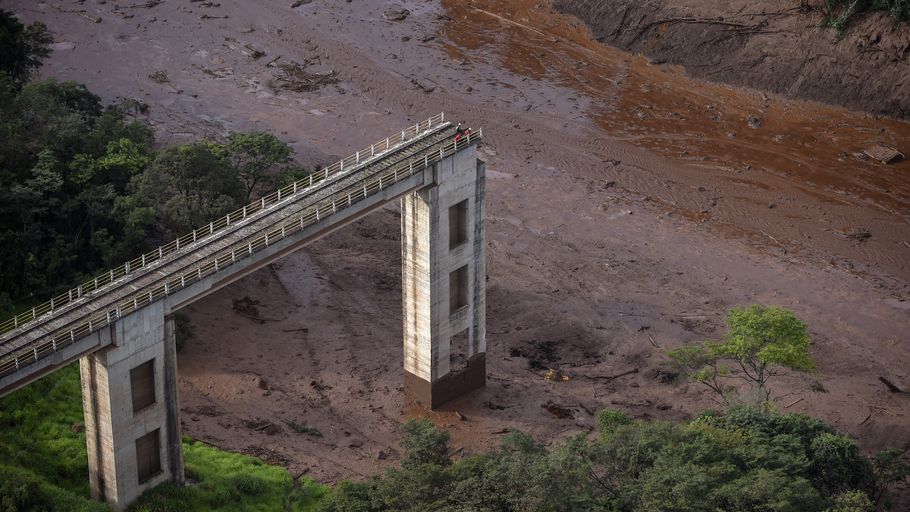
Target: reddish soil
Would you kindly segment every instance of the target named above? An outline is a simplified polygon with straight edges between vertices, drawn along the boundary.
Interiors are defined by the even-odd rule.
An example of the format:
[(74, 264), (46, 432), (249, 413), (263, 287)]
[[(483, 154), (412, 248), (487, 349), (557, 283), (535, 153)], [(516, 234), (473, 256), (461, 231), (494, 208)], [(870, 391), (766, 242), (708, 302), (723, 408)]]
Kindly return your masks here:
[[(399, 459), (400, 423), (407, 417), (426, 414), (453, 432), (453, 446), (470, 455), (496, 446), (503, 428), (516, 427), (547, 441), (595, 427), (594, 410), (613, 406), (641, 418), (684, 419), (714, 404), (698, 385), (669, 385), (660, 381), (661, 349), (723, 335), (723, 313), (731, 306), (756, 302), (790, 307), (810, 325), (817, 373), (785, 376), (775, 386), (781, 409), (816, 414), (858, 439), (866, 450), (910, 444), (910, 393), (891, 393), (878, 381), (879, 375), (910, 390), (910, 257), (910, 161), (888, 166), (852, 156), (879, 139), (908, 147), (910, 124), (685, 78), (679, 70), (597, 44), (577, 20), (552, 13), (545, 3), (522, 0), (473, 3), (360, 0), (348, 3), (317, 0), (292, 10), (288, 1), (191, 3), (167, 1), (148, 9), (91, 0), (53, 5), (10, 1), (22, 19), (46, 21), (59, 42), (43, 74), (82, 81), (106, 98), (140, 98), (151, 106), (150, 118), (162, 138), (176, 140), (233, 130), (266, 129), (293, 143), (303, 162), (323, 163), (441, 110), (471, 126), (483, 126), (488, 139), (480, 151), (487, 162), (488, 386), (430, 414), (402, 395), (399, 215), (390, 207), (188, 307), (196, 334), (179, 356), (183, 431), (220, 447), (254, 454), (324, 481), (374, 474)], [(272, 91), (266, 84), (278, 70), (265, 64), (280, 55), (280, 62), (310, 62), (310, 72), (336, 71), (339, 82), (311, 92)], [(403, 6), (411, 11), (404, 21), (389, 21), (383, 13)], [(545, 380), (543, 368), (561, 369), (569, 381)], [(290, 423), (318, 428), (322, 437), (296, 432)], [(158, 84), (147, 75), (164, 69), (171, 83)], [(861, 227), (872, 237), (862, 241), (847, 236)], [(266, 53), (257, 59), (245, 44)], [(827, 392), (811, 391), (816, 380)]]
[(896, 23), (884, 12), (869, 12), (853, 16), (842, 35), (826, 25), (824, 0), (730, 0), (722, 2), (698, 0), (556, 0), (555, 9), (583, 18), (597, 39), (626, 50), (646, 54), (656, 62), (684, 65), (688, 74), (713, 81), (752, 87), (798, 98), (816, 100), (906, 119), (910, 118), (910, 23)]

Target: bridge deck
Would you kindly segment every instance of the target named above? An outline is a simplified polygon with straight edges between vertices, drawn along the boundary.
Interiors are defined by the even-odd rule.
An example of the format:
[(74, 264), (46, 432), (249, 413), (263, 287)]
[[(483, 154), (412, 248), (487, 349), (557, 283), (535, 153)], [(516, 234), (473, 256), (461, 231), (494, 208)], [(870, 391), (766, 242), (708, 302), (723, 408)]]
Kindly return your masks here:
[[(41, 316), (34, 314), (0, 336), (0, 377), (7, 383), (18, 380), (15, 374), (20, 373), (25, 380), (31, 372), (26, 371), (31, 364), (52, 355), (122, 317), (181, 290), (215, 273), (229, 273), (231, 265), (315, 223), (330, 221), (331, 216), (430, 166), (437, 161), (479, 140), (483, 134), (478, 131), (455, 140), (456, 127), (442, 121), (441, 115), (400, 133), (395, 144), (388, 139), (367, 149), (370, 156), (357, 154), (317, 173), (315, 180), (308, 178), (277, 191), (233, 214), (235, 221), (229, 216), (197, 230), (158, 250), (156, 261), (147, 264), (146, 256), (109, 272), (111, 279), (88, 294), (78, 288), (70, 291), (63, 306), (53, 307)], [(0, 394), (14, 387), (6, 384)], [(74, 290), (78, 297), (72, 300)]]

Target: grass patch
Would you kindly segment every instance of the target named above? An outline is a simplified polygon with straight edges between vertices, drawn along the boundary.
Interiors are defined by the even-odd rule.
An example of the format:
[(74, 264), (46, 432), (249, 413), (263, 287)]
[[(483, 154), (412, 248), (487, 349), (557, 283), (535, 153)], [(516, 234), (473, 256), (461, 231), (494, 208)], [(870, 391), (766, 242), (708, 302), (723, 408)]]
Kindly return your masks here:
[[(89, 497), (88, 469), (78, 364), (72, 364), (0, 400), (0, 510), (46, 510), (98, 512), (110, 510), (105, 504), (92, 501)], [(185, 470), (190, 484), (183, 488), (166, 483), (145, 493), (131, 509), (138, 512), (220, 511), (229, 512), (282, 511), (304, 512), (314, 510), (327, 488), (308, 479), (294, 480), (284, 468), (267, 465), (257, 458), (223, 451), (190, 439), (184, 439)]]
[(76, 497), (88, 497), (89, 491), (86, 448), (78, 364), (72, 364), (0, 400), (0, 460), (5, 466), (17, 469), (33, 475), (39, 475), (42, 482), (58, 488), (61, 492), (71, 494)]
[(257, 458), (224, 451), (187, 438), (184, 442), (184, 454), (188, 485), (182, 488), (169, 484), (162, 485), (145, 493), (130, 510), (134, 512), (176, 512), (210, 510), (237, 512), (284, 511), (302, 512), (313, 510), (326, 489), (310, 480), (304, 479), (295, 482), (284, 468), (268, 465)]

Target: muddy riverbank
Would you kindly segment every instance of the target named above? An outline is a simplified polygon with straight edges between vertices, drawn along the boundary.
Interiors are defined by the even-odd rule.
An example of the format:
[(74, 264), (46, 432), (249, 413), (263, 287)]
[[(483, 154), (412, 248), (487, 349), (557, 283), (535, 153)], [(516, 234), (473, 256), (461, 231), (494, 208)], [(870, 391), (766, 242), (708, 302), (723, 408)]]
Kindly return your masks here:
[(554, 3), (556, 9), (584, 20), (598, 40), (629, 51), (646, 55), (655, 63), (668, 63), (684, 66), (689, 75), (717, 82), (750, 87), (797, 98), (814, 100), (905, 119), (910, 118), (910, 23), (897, 24), (883, 12), (855, 16), (842, 37), (825, 25), (820, 1), (807, 1), (808, 9), (801, 9), (800, 2), (791, 0), (718, 2), (707, 0), (559, 0)]

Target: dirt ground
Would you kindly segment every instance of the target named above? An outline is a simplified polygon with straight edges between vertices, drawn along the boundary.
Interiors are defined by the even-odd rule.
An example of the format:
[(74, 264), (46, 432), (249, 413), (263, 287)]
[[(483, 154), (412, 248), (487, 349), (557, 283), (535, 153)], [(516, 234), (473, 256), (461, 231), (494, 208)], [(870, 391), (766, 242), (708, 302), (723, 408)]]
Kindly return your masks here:
[(736, 0), (720, 2), (701, 0), (559, 0), (555, 3), (557, 10), (583, 18), (599, 40), (626, 50), (646, 54), (656, 62), (666, 62), (684, 66), (690, 75), (713, 81), (752, 87), (798, 98), (822, 101), (905, 119), (910, 119), (910, 24), (897, 24), (883, 11), (854, 16), (842, 35), (825, 26), (825, 13), (823, 0)]
[[(595, 427), (594, 411), (614, 406), (638, 418), (683, 419), (714, 405), (698, 385), (668, 385), (661, 379), (661, 349), (722, 336), (724, 311), (735, 304), (762, 303), (792, 308), (810, 327), (818, 369), (814, 374), (785, 376), (775, 386), (781, 410), (816, 414), (859, 439), (864, 450), (910, 445), (910, 393), (889, 393), (878, 377), (910, 390), (910, 215), (910, 161), (886, 166), (858, 155), (879, 139), (910, 149), (910, 124), (686, 78), (679, 70), (596, 43), (579, 21), (552, 13), (545, 2), (491, 0), (486, 2), (353, 0), (349, 2), (314, 0), (292, 9), (290, 1), (147, 2), (69, 0), (58, 3), (7, 2), (22, 19), (46, 21), (58, 39), (43, 74), (84, 82), (107, 99), (138, 98), (152, 106), (148, 117), (165, 141), (251, 129), (267, 130), (292, 143), (304, 163), (325, 163), (440, 111), (486, 132), (481, 154), (487, 162), (488, 387), (429, 414), (402, 394), (399, 216), (392, 207), (324, 239), (188, 307), (195, 335), (178, 356), (183, 432), (223, 448), (250, 453), (326, 482), (374, 474), (399, 460), (400, 421), (425, 414), (453, 432), (452, 447), (467, 455), (495, 447), (505, 428), (519, 428), (546, 442)], [(282, 71), (269, 61), (300, 63), (312, 74), (335, 72), (336, 82), (314, 90), (289, 91), (268, 87)], [(570, 380), (556, 383), (543, 377), (546, 367), (565, 371)]]

